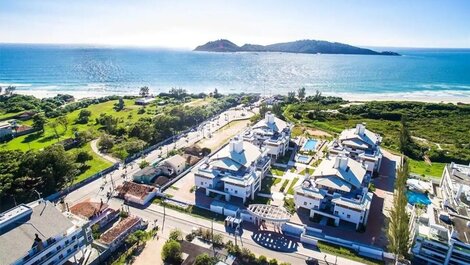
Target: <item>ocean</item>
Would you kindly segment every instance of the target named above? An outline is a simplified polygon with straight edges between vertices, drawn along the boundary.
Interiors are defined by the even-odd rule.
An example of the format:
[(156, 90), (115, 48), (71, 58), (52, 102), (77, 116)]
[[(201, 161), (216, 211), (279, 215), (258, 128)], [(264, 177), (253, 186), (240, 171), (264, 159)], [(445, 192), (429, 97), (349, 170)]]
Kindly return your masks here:
[(256, 92), (264, 95), (283, 94), (305, 87), (308, 94), (313, 94), (317, 89), (326, 95), (335, 95), (354, 100), (369, 99), (401, 99), (439, 101), (459, 101), (470, 102), (470, 49), (393, 49), (404, 56), (344, 55), (270, 53), (215, 53), (143, 48), (121, 48), (63, 45), (0, 44), (0, 86), (15, 85), (18, 93), (32, 94), (43, 97), (63, 93), (71, 94), (77, 97), (95, 97), (113, 94), (128, 95), (136, 95), (141, 86), (148, 86), (152, 94), (167, 91), (173, 87), (181, 87), (190, 92), (209, 92), (217, 88), (221, 93)]

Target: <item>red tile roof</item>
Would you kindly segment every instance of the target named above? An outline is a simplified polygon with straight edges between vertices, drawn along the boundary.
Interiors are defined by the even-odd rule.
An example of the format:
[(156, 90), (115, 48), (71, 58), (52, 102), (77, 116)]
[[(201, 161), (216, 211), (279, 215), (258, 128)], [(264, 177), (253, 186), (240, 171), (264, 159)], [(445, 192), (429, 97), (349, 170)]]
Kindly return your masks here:
[(141, 199), (145, 198), (149, 193), (154, 191), (155, 187), (147, 185), (134, 183), (135, 182), (129, 182), (127, 181), (123, 183), (123, 185), (118, 186), (116, 190), (118, 191), (118, 196), (121, 197), (125, 196), (126, 194), (129, 195), (134, 196)]
[(81, 202), (71, 207), (70, 210), (73, 214), (86, 218), (90, 219), (92, 216), (108, 208), (108, 205), (104, 203), (102, 204), (99, 202), (94, 202), (84, 201), (86, 202)]
[(104, 243), (106, 244), (110, 244), (126, 231), (141, 221), (141, 218), (132, 216), (130, 216), (120, 221), (118, 224), (102, 234), (99, 240)]

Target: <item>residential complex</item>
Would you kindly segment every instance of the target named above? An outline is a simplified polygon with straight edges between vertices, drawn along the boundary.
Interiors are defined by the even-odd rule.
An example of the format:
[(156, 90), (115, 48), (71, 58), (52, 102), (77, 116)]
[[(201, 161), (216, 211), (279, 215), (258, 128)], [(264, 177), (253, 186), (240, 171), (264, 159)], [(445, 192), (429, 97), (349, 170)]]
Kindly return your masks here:
[(410, 223), (410, 228), (413, 244), (411, 251), (414, 256), (431, 264), (462, 264), (460, 265), (470, 264), (470, 165), (462, 165), (451, 163), (445, 167), (439, 187), (435, 189), (436, 196), (432, 203), (423, 209), (415, 208), (412, 213)]
[(284, 156), (289, 146), (292, 125), (276, 117), (271, 112), (267, 112), (264, 119), (262, 119), (254, 125), (251, 129), (246, 131), (243, 135), (243, 139), (257, 146), (263, 147), (267, 150), (267, 154), (275, 160), (280, 157)]
[(270, 166), (271, 160), (267, 154), (267, 150), (242, 139), (242, 137), (237, 136), (221, 149), (212, 155), (207, 161), (200, 165), (195, 174), (195, 186), (198, 188), (204, 188), (208, 197), (212, 193), (224, 195), (226, 201), (230, 201), (232, 197), (240, 198), (245, 203), (247, 199), (253, 200), (257, 191), (259, 191), (261, 186), (261, 181), (266, 173)]
[(64, 264), (69, 260), (76, 262), (75, 255), (92, 241), (91, 230), (86, 221), (68, 212), (63, 213), (58, 210), (51, 202), (43, 200), (39, 200), (29, 204), (22, 204), (0, 214), (0, 264), (45, 264), (49, 265), (56, 264)]
[(329, 144), (328, 149), (330, 155), (336, 155), (343, 154), (364, 164), (368, 172), (377, 172), (380, 168), (382, 157), (380, 146), (382, 140), (381, 136), (367, 129), (365, 124), (357, 124), (355, 128), (343, 130), (338, 138), (334, 140)]
[(366, 169), (364, 165), (344, 155), (337, 155), (339, 156), (325, 158), (319, 165), (311, 176), (306, 176), (299, 186), (296, 186), (294, 197), (296, 208), (303, 208), (309, 210), (311, 218), (319, 217), (326, 220), (329, 218), (333, 219), (336, 226), (338, 226), (341, 220), (354, 223), (357, 230), (361, 224), (366, 226), (373, 194), (368, 191), (368, 185), (370, 181), (370, 174)]

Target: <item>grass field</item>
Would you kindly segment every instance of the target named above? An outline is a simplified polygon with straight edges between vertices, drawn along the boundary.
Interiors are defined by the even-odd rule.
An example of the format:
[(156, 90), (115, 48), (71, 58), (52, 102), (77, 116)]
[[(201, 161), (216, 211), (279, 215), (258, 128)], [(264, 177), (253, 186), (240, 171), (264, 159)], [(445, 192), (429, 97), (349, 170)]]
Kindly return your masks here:
[(445, 163), (441, 163), (433, 162), (432, 165), (428, 165), (427, 163), (423, 161), (419, 161), (411, 159), (408, 159), (409, 164), (410, 172), (413, 173), (423, 176), (435, 178), (441, 178), (444, 169)]
[(76, 149), (70, 150), (76, 152), (80, 150), (83, 150), (88, 152), (94, 158), (91, 160), (85, 163), (91, 167), (76, 178), (75, 183), (85, 179), (111, 166), (113, 164), (112, 163), (100, 157), (100, 156), (93, 152), (91, 148), (90, 143), (87, 143), (86, 145), (78, 149)]
[(291, 183), (288, 189), (288, 192), (286, 193), (293, 195), (294, 195), (294, 187), (298, 181), (300, 179), (297, 177), (295, 177)]
[(197, 99), (187, 103), (183, 106), (197, 107), (204, 106), (209, 104), (215, 101), (215, 99), (211, 97), (209, 98), (210, 97), (202, 99)]
[[(134, 100), (124, 100), (125, 104), (125, 109), (119, 112), (114, 110), (113, 107), (117, 100), (115, 100), (93, 105), (86, 108), (92, 113), (87, 124), (77, 124), (75, 123), (81, 110), (77, 110), (67, 114), (66, 116), (69, 122), (67, 130), (62, 126), (58, 126), (59, 139), (58, 140), (53, 129), (46, 124), (45, 129), (43, 133), (36, 133), (20, 136), (4, 144), (0, 145), (0, 148), (12, 150), (17, 149), (24, 151), (31, 149), (40, 149), (65, 139), (73, 137), (73, 127), (80, 131), (91, 129), (98, 130), (102, 126), (95, 124), (95, 119), (98, 118), (101, 113), (105, 113), (121, 119), (125, 126), (135, 123), (139, 118), (147, 116), (152, 116), (155, 110), (155, 106), (150, 106), (146, 107), (147, 112), (144, 114), (137, 114), (139, 108), (141, 107), (134, 104)], [(31, 120), (24, 123), (31, 125), (32, 121)], [(54, 121), (56, 119), (49, 119), (48, 122)]]

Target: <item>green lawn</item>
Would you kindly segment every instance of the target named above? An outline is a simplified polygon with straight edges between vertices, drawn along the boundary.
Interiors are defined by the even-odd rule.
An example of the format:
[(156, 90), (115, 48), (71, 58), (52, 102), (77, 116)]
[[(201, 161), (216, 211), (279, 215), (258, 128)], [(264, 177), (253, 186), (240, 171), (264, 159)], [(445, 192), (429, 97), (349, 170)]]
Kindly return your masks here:
[(270, 171), (272, 175), (283, 176), (285, 172), (285, 169), (272, 167), (270, 170)]
[(89, 142), (86, 145), (78, 149), (74, 149), (70, 150), (75, 152), (81, 149), (86, 151), (93, 156), (92, 160), (86, 162), (86, 164), (90, 166), (90, 168), (81, 174), (76, 178), (75, 183), (76, 183), (89, 177), (100, 171), (104, 170), (112, 165), (112, 163), (100, 157), (100, 156), (93, 152), (93, 151)]
[(284, 191), (287, 186), (289, 182), (288, 178), (287, 180), (286, 178), (284, 181), (283, 179), (282, 187), (281, 185), (280, 192), (284, 192)]
[(271, 188), (272, 186), (277, 184), (281, 182), (282, 179), (281, 178), (277, 178), (271, 177), (266, 176), (262, 181), (261, 188), (261, 192), (264, 193), (269, 193), (271, 192)]
[(432, 162), (432, 165), (428, 165), (427, 163), (423, 161), (419, 161), (411, 159), (408, 159), (409, 164), (410, 172), (413, 173), (420, 175), (424, 175), (428, 177), (436, 178), (440, 178), (442, 175), (444, 169), (445, 163), (442, 163)]
[(319, 241), (317, 244), (318, 249), (322, 252), (331, 254), (349, 259), (366, 264), (373, 265), (384, 264), (384, 262), (359, 256), (354, 252), (351, 250), (347, 248), (342, 247)]
[[(62, 126), (58, 126), (59, 139), (57, 139), (53, 129), (46, 124), (44, 133), (34, 133), (18, 137), (4, 144), (0, 145), (0, 148), (9, 150), (18, 149), (25, 151), (31, 149), (40, 149), (68, 138), (73, 137), (73, 133), (72, 128), (77, 128), (78, 132), (89, 129), (97, 130), (102, 126), (95, 124), (95, 119), (98, 118), (101, 113), (106, 113), (121, 119), (126, 126), (136, 122), (139, 118), (147, 116), (152, 116), (155, 111), (156, 107), (152, 106), (146, 106), (147, 113), (143, 114), (137, 114), (138, 110), (141, 106), (134, 105), (134, 100), (125, 99), (125, 109), (118, 112), (113, 109), (114, 105), (117, 101), (117, 100), (105, 102), (89, 106), (86, 109), (90, 110), (92, 114), (89, 120), (88, 124), (76, 124), (75, 121), (78, 117), (80, 110), (74, 111), (66, 115), (69, 121), (69, 124), (67, 130)], [(24, 123), (31, 125), (31, 120)], [(56, 120), (54, 119), (49, 119), (49, 122)]]
[(288, 189), (288, 192), (286, 193), (293, 195), (294, 195), (294, 187), (297, 182), (298, 182), (299, 178), (297, 177), (295, 177), (291, 183)]

